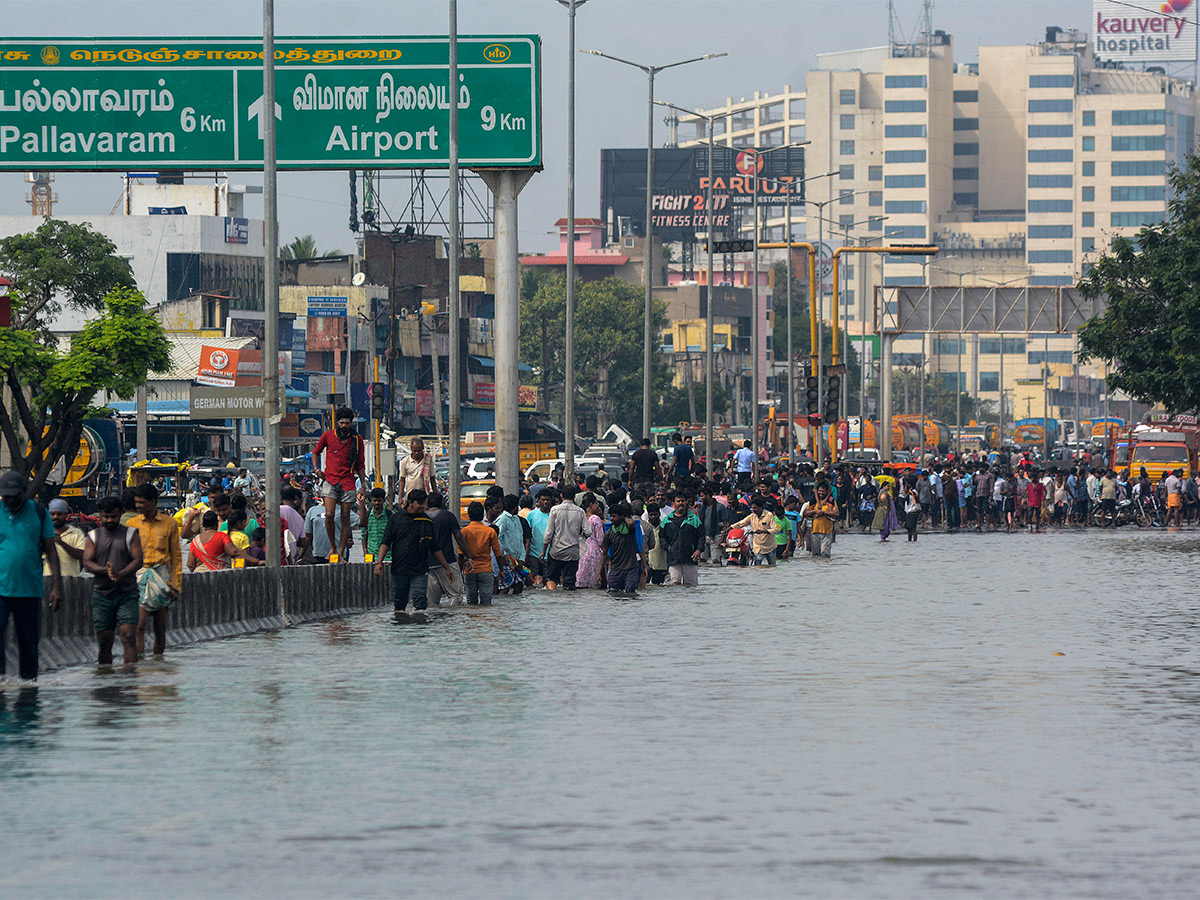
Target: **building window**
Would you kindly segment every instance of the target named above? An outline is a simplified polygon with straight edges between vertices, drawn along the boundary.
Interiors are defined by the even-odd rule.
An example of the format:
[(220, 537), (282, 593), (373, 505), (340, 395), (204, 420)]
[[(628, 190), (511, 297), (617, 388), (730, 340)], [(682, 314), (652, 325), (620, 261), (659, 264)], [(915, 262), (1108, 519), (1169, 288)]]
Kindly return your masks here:
[(839, 154), (844, 156), (848, 155), (853, 156), (855, 153), (855, 140), (840, 140)]
[(1028, 113), (1068, 113), (1073, 111), (1073, 99), (1058, 99), (1036, 100), (1028, 100)]
[(1141, 152), (1164, 151), (1166, 143), (1165, 135), (1113, 135), (1112, 140), (1112, 151), (1117, 152)]
[(927, 154), (925, 150), (887, 150), (885, 153), (885, 163), (922, 163), (926, 162)]
[(1092, 186), (1086, 186), (1081, 189), (1081, 200), (1085, 202), (1093, 202), (1095, 198), (1095, 188)]
[(1083, 253), (1095, 252), (1095, 237), (1085, 237), (1081, 239), (1081, 249)]
[(927, 77), (924, 75), (890, 75), (885, 77), (885, 88), (894, 88), (898, 89), (907, 88), (923, 88), (927, 87)]
[(886, 203), (885, 212), (890, 215), (894, 214), (898, 215), (907, 214), (923, 214), (927, 211), (926, 201), (922, 200), (903, 201), (893, 200)]
[(868, 231), (882, 231), (884, 220), (879, 217), (871, 217), (868, 221)]
[(802, 119), (805, 117), (806, 105), (806, 99), (796, 99), (789, 102), (789, 119)]
[(885, 137), (890, 138), (922, 138), (926, 137), (927, 131), (927, 126), (922, 124), (920, 125), (885, 125)]
[(852, 214), (843, 214), (839, 216), (839, 226), (846, 227), (853, 225), (855, 221), (855, 216)]
[(979, 203), (978, 196), (978, 192), (957, 192), (953, 194), (952, 205), (958, 206), (978, 207)]
[(1071, 263), (1073, 260), (1073, 255), (1071, 250), (1038, 250), (1028, 252), (1027, 258), (1029, 264)]
[(1029, 364), (1042, 364), (1046, 363), (1055, 364), (1069, 364), (1073, 363), (1073, 351), (1052, 350), (1048, 351), (1044, 350), (1028, 351), (1027, 358)]
[(762, 146), (769, 147), (776, 147), (781, 146), (785, 143), (784, 138), (784, 128), (776, 128), (762, 133)]
[(1162, 186), (1119, 186), (1113, 185), (1111, 189), (1111, 200), (1115, 202), (1145, 202), (1166, 201), (1166, 188)]
[(1073, 88), (1075, 84), (1074, 76), (1070, 74), (1050, 74), (1048, 75), (1031, 75), (1029, 79), (1029, 88)]
[(1028, 200), (1028, 212), (1032, 214), (1035, 213), (1047, 213), (1070, 212), (1073, 210), (1073, 201), (1069, 199), (1056, 199), (1052, 200)]
[(1112, 114), (1112, 126), (1157, 125), (1166, 125), (1166, 111), (1162, 109), (1136, 109), (1134, 110), (1114, 110)]
[(868, 166), (868, 181), (881, 181), (883, 178), (882, 166)]
[[(1003, 354), (1022, 354), (1026, 352), (1026, 343), (1024, 338), (1003, 338)], [(979, 338), (979, 354), (1001, 354), (1001, 338)]]
[(854, 180), (854, 170), (855, 168), (853, 164), (843, 164), (839, 166), (839, 180)]
[(789, 138), (791, 143), (798, 143), (804, 141), (806, 137), (806, 129), (804, 125), (797, 126), (791, 126), (789, 129)]
[(953, 152), (955, 156), (970, 156), (979, 155), (979, 142), (967, 142), (959, 143), (955, 142), (953, 146), (954, 148)]
[(1028, 237), (1030, 240), (1071, 238), (1072, 234), (1073, 226), (1069, 225), (1028, 225)]
[(1082, 150), (1085, 152), (1091, 152), (1095, 151), (1095, 136), (1084, 136), (1082, 139)]
[(1087, 228), (1095, 227), (1095, 219), (1094, 212), (1083, 212), (1081, 215), (1081, 226)]
[[(987, 372), (981, 371), (979, 374), (979, 391), (987, 393), (999, 391), (999, 375), (998, 371)], [(982, 351), (982, 341), (981, 343), (981, 353)]]
[(953, 131), (977, 131), (979, 128), (979, 122), (978, 118), (955, 118), (953, 121)]
[(839, 118), (840, 122), (840, 130), (853, 130), (855, 127), (855, 114), (841, 114)]
[(1095, 174), (1095, 161), (1086, 161), (1082, 163), (1082, 175), (1085, 177), (1093, 177)]
[(925, 100), (886, 100), (884, 107), (885, 113), (926, 113), (927, 105)]
[(979, 171), (978, 167), (955, 167), (952, 172), (953, 179), (957, 181), (970, 181), (979, 179)]
[[(1073, 161), (1073, 151), (1068, 149), (1034, 150), (1030, 149), (1027, 154), (1028, 162), (1033, 163), (1060, 162), (1068, 162)], [(1089, 138), (1084, 138), (1085, 143)], [(1088, 149), (1085, 144), (1085, 149)]]
[(1165, 220), (1167, 215), (1165, 211), (1143, 211), (1139, 212), (1112, 212), (1111, 217), (1111, 227), (1141, 227), (1147, 225), (1159, 224)]
[(847, 105), (853, 106), (856, 102), (856, 90), (852, 89), (841, 89), (839, 92), (839, 104), (844, 106)]
[(1028, 175), (1028, 188), (1068, 188), (1072, 187), (1073, 181), (1073, 176), (1069, 175)]
[(839, 205), (853, 205), (855, 193), (853, 190), (844, 190), (839, 192)]
[(916, 175), (887, 175), (884, 180), (885, 188), (924, 188), (926, 185), (926, 178), (924, 174)]
[(1082, 112), (1082, 125), (1085, 127), (1095, 127), (1095, 111), (1091, 110)]
[(889, 236), (894, 238), (922, 240), (926, 239), (926, 227), (922, 225), (912, 225), (910, 226), (900, 226), (889, 228)]
[(1068, 286), (1075, 283), (1073, 276), (1067, 275), (1035, 275), (1030, 278), (1030, 284), (1034, 286)]
[(1113, 161), (1111, 165), (1111, 172), (1114, 177), (1155, 177), (1164, 175), (1166, 171), (1166, 162), (1161, 160), (1127, 160), (1123, 161)]
[(871, 191), (868, 195), (868, 205), (871, 207), (883, 207), (883, 193), (880, 191)]
[(1036, 138), (1073, 137), (1074, 132), (1073, 125), (1029, 125), (1027, 129), (1028, 138)]
[(953, 101), (956, 103), (978, 103), (978, 90), (955, 90), (953, 93)]

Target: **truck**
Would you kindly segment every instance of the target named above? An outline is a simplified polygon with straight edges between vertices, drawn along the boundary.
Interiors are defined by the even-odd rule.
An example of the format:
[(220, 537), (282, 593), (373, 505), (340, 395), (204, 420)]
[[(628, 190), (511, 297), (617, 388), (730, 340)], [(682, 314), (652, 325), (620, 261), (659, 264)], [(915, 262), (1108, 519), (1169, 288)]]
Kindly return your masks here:
[[(1060, 439), (1059, 420), (1052, 418), (1048, 419), (1037, 417), (1023, 419), (1016, 421), (1010, 434), (1012, 443), (1019, 447), (1038, 446), (1045, 444), (1049, 447), (1053, 447)], [(1047, 436), (1047, 427), (1050, 433)]]
[[(920, 447), (921, 435), (919, 417), (914, 420), (903, 416), (894, 416), (891, 429), (891, 445), (893, 451), (915, 450)], [(851, 440), (844, 452), (853, 453), (856, 447), (879, 447), (879, 421), (863, 419), (861, 423), (861, 440)], [(832, 431), (826, 424), (822, 429), (822, 439), (832, 450), (836, 449), (837, 431)], [(839, 428), (846, 420), (838, 422)]]
[(1200, 446), (1200, 428), (1194, 415), (1174, 414), (1156, 414), (1148, 417), (1147, 421), (1133, 430), (1131, 436), (1133, 443), (1130, 459), (1130, 477), (1138, 477), (1143, 467), (1152, 481), (1156, 483), (1175, 469), (1181, 469), (1185, 478), (1196, 471), (1198, 450)]
[(902, 421), (910, 421), (916, 423), (920, 430), (923, 425), (924, 435), (924, 447), (931, 447), (936, 448), (939, 454), (944, 454), (949, 450), (951, 439), (949, 426), (944, 423), (929, 416), (922, 417), (918, 415), (904, 415), (897, 417)]
[(1001, 438), (999, 426), (995, 424), (979, 424), (973, 421), (961, 429), (960, 452), (969, 453), (974, 451), (987, 452), (993, 450), (999, 450), (1001, 446)]

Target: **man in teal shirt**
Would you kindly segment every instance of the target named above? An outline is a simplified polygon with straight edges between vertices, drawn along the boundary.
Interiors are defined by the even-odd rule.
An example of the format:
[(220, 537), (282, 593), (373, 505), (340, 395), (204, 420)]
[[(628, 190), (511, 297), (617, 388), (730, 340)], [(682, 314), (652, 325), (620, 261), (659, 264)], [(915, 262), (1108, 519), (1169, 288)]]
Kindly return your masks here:
[(536, 507), (527, 514), (526, 521), (530, 527), (531, 533), (527, 563), (531, 572), (532, 582), (540, 587), (544, 581), (544, 562), (541, 558), (543, 549), (546, 526), (549, 518), (549, 512), (553, 505), (553, 495), (547, 491), (539, 492), (536, 501)]
[[(0, 636), (4, 633), (11, 613), (19, 654), (19, 674), (22, 679), (36, 679), (38, 671), (38, 644), (40, 633), (40, 612), (43, 593), (42, 559), (44, 554), (51, 571), (52, 585), (49, 601), (51, 610), (56, 611), (61, 601), (62, 585), (53, 523), (48, 514), (25, 496), (26, 478), (16, 471), (8, 471), (0, 475), (0, 605)], [(0, 677), (5, 674), (4, 654), (0, 646)]]

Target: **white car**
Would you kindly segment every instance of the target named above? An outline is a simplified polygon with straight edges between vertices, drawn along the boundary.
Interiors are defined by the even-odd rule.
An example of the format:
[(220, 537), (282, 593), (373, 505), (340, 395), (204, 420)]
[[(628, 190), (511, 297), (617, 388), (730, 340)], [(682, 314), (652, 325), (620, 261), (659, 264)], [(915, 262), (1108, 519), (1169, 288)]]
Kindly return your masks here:
[[(546, 481), (558, 465), (565, 465), (565, 456), (554, 459), (540, 460), (529, 465), (525, 471), (525, 479), (529, 480), (533, 474), (537, 474), (541, 481)], [(585, 475), (594, 473), (601, 464), (605, 465), (606, 470), (611, 476), (620, 474), (609, 470), (609, 463), (602, 457), (590, 457), (580, 456), (575, 458), (574, 463), (576, 471)]]

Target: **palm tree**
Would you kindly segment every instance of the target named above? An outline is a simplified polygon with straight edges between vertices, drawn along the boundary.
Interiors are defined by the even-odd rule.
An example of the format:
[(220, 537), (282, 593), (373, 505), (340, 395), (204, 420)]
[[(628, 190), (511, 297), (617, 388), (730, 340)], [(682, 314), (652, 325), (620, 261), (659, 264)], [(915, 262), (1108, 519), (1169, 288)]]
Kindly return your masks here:
[(337, 256), (341, 255), (341, 251), (336, 249), (322, 252), (318, 251), (315, 239), (310, 233), (302, 236), (295, 237), (290, 243), (281, 247), (281, 258), (288, 260), (295, 260)]

